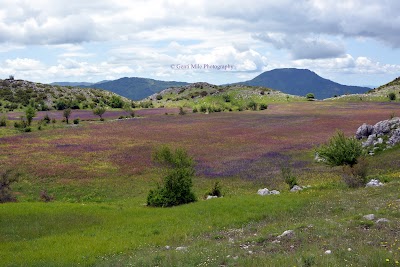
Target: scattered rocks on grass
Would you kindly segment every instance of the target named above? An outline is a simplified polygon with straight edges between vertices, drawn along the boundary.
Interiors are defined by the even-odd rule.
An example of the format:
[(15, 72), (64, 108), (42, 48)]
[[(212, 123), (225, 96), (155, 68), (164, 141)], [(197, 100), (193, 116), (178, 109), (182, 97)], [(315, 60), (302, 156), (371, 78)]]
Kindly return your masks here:
[(184, 252), (188, 250), (188, 248), (183, 246), (182, 247), (178, 247), (174, 250), (179, 251), (183, 251)]
[(271, 191), (266, 188), (262, 188), (264, 189), (259, 189), (257, 192), (257, 194), (262, 196), (269, 195), (276, 195), (280, 194), (280, 192), (276, 190), (271, 190)]
[(300, 186), (296, 185), (292, 187), (290, 191), (291, 192), (296, 192), (300, 191), (304, 189), (310, 188), (312, 186)]
[(367, 214), (369, 215), (364, 215), (363, 217), (364, 219), (369, 220), (371, 221), (375, 219), (375, 215), (373, 214)]
[(369, 181), (366, 185), (366, 187), (376, 187), (383, 186), (384, 184), (378, 180), (376, 179), (371, 179), (370, 182)]
[(292, 238), (296, 235), (295, 234), (293, 230), (287, 230), (285, 231), (280, 235), (277, 237), (278, 239), (285, 238)]
[(387, 219), (385, 218), (381, 218), (377, 220), (376, 223), (386, 223), (391, 222)]

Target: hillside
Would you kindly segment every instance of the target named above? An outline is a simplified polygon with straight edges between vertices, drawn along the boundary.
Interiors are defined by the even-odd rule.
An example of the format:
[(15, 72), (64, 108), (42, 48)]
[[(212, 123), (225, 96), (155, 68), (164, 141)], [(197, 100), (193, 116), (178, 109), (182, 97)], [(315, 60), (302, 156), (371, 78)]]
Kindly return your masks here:
[(155, 93), (157, 93), (169, 87), (186, 85), (189, 84), (185, 82), (167, 81), (161, 81), (152, 79), (133, 77), (129, 78), (125, 77), (115, 80), (98, 83), (88, 86), (89, 87), (107, 90), (113, 92), (130, 99), (135, 100), (140, 100), (145, 98)]
[(280, 90), (285, 93), (302, 96), (304, 96), (308, 93), (313, 93), (317, 99), (321, 99), (352, 93), (363, 93), (371, 89), (366, 87), (351, 86), (343, 85), (321, 77), (312, 71), (305, 69), (285, 68), (287, 69), (276, 69), (262, 73), (253, 79), (240, 84), (255, 86), (261, 86)]
[[(338, 97), (326, 99), (324, 100), (345, 101), (377, 101), (381, 102), (392, 101), (400, 101), (400, 76), (392, 81), (377, 88), (370, 90), (363, 94), (353, 94), (345, 95)], [(390, 94), (394, 94), (394, 99), (391, 100), (389, 97)]]
[(30, 104), (34, 104), (38, 110), (61, 109), (68, 108), (79, 109), (92, 108), (99, 103), (112, 107), (122, 107), (123, 102), (130, 102), (129, 100), (114, 93), (98, 89), (73, 87), (69, 86), (63, 86), (44, 84), (21, 80), (8, 79), (2, 80), (0, 78), (0, 111), (10, 111), (23, 108)]
[(268, 104), (273, 103), (282, 102), (305, 101), (304, 97), (289, 95), (273, 89), (253, 86), (235, 85), (218, 86), (202, 82), (192, 84), (179, 87), (174, 87), (166, 89), (147, 98), (144, 102), (151, 101), (152, 105), (156, 107), (185, 107), (193, 109), (194, 112), (208, 112), (231, 111), (254, 110), (259, 110), (266, 109)]

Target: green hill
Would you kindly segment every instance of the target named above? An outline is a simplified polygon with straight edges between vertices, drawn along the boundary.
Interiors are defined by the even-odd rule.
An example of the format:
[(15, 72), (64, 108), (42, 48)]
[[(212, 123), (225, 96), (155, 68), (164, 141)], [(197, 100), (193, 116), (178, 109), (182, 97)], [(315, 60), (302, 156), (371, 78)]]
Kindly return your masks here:
[[(392, 81), (377, 88), (370, 90), (363, 94), (353, 94), (345, 95), (333, 98), (326, 99), (326, 100), (343, 101), (375, 101), (382, 102), (391, 101), (395, 101), (400, 102), (400, 76)], [(390, 94), (394, 95), (394, 100), (389, 98)]]
[(306, 98), (287, 94), (268, 88), (252, 86), (238, 85), (231, 85), (219, 86), (201, 82), (183, 86), (169, 88), (151, 96), (141, 102), (149, 102), (156, 107), (184, 107), (193, 109), (194, 112), (210, 112), (231, 111), (254, 110), (259, 110), (266, 109), (268, 104), (273, 103), (296, 101), (305, 101)]
[(22, 109), (30, 104), (35, 106), (38, 110), (63, 109), (67, 108), (78, 109), (92, 108), (101, 103), (106, 106), (117, 108), (122, 107), (125, 103), (129, 103), (131, 101), (114, 93), (98, 89), (63, 86), (44, 84), (21, 80), (8, 79), (2, 80), (0, 78), (0, 111), (10, 111)]

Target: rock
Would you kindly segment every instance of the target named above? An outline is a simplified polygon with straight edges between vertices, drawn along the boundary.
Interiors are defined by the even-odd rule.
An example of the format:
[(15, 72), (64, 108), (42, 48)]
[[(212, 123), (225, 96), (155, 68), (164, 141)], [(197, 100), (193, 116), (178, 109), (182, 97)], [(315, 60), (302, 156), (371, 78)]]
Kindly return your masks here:
[(369, 220), (371, 221), (375, 219), (375, 215), (373, 214), (367, 214), (369, 215), (364, 215), (363, 217), (364, 219)]
[(395, 130), (394, 130), (392, 135), (389, 139), (387, 143), (389, 146), (393, 146), (399, 143), (400, 143), (400, 128)]
[(332, 253), (332, 251), (331, 250), (327, 250), (326, 249), (325, 254), (327, 254), (327, 255)]
[(386, 223), (391, 222), (387, 219), (385, 218), (381, 218), (377, 220), (376, 223)]
[(280, 192), (276, 190), (274, 190), (270, 191), (266, 188), (262, 189), (260, 189), (257, 191), (257, 195), (258, 194), (262, 196), (269, 195), (275, 195), (280, 194)]
[(303, 188), (297, 185), (295, 185), (291, 188), (290, 192), (295, 192), (303, 190)]
[(271, 195), (276, 195), (280, 194), (280, 191), (276, 190), (273, 190), (271, 191), (270, 192)]
[(348, 248), (347, 251), (351, 252), (353, 250), (350, 248)]
[(182, 247), (178, 247), (174, 250), (179, 251), (187, 251), (188, 248), (183, 246)]
[(377, 137), (376, 134), (370, 134), (372, 135), (368, 136), (367, 140), (364, 142), (362, 144), (363, 147), (367, 147), (373, 145), (375, 138)]
[(376, 179), (371, 179), (370, 182), (369, 181), (366, 185), (366, 187), (375, 187), (381, 186), (385, 185), (378, 180)]
[(170, 250), (170, 246), (166, 245), (168, 246), (165, 246), (166, 251), (167, 250)]
[(373, 126), (373, 134), (386, 134), (390, 132), (390, 128), (391, 129), (389, 120), (385, 120), (377, 123)]
[(365, 123), (357, 129), (356, 133), (356, 137), (357, 139), (361, 139), (365, 137), (367, 137), (372, 134), (373, 130), (374, 129), (372, 125), (369, 125)]
[(294, 237), (295, 234), (293, 230), (288, 230), (284, 231), (280, 236), (279, 234), (278, 238), (284, 238), (282, 237), (290, 238)]
[(219, 198), (216, 196), (214, 196), (208, 195), (206, 199), (207, 200), (215, 198)]
[(269, 190), (266, 188), (262, 189), (260, 189), (257, 191), (257, 195), (258, 194), (262, 196), (267, 195), (269, 194)]

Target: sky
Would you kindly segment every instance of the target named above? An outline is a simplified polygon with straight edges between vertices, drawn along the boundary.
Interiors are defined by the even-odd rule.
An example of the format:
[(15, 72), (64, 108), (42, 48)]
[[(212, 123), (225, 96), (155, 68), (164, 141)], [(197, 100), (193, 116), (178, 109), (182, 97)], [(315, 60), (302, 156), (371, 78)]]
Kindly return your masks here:
[(275, 1), (245, 0), (198, 0), (194, 1), (178, 0), (114, 0), (0, 0), (0, 78), (4, 79), (12, 75), (16, 78), (45, 83), (65, 81), (76, 82), (94, 82), (117, 79), (123, 77), (142, 77), (160, 80), (194, 82), (203, 81), (215, 84), (233, 83), (251, 79), (265, 71), (280, 68), (292, 68), (309, 69), (323, 77), (347, 85), (377, 86), (387, 83), (400, 75), (400, 0), (283, 0)]

